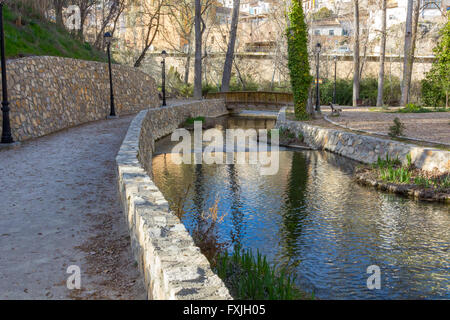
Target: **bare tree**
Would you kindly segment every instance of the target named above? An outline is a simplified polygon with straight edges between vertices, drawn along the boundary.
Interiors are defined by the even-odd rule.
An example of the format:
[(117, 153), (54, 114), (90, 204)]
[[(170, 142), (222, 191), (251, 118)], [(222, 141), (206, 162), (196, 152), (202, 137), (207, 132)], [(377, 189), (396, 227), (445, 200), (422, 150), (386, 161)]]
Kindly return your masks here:
[(359, 35), (359, 0), (353, 0), (354, 10), (354, 48), (353, 52), (354, 68), (353, 91), (353, 105), (355, 108), (358, 104), (360, 88), (360, 55), (359, 40), (360, 42)]
[(231, 74), (234, 57), (235, 46), (236, 40), (236, 35), (238, 26), (239, 18), (240, 4), (240, 0), (233, 0), (233, 9), (228, 47), (225, 60), (222, 81), (221, 90), (222, 92), (229, 91), (230, 82), (231, 78)]
[(145, 27), (145, 34), (144, 45), (141, 52), (138, 57), (134, 64), (134, 67), (140, 67), (145, 57), (155, 38), (158, 33), (160, 26), (160, 19), (162, 14), (161, 10), (164, 4), (165, 0), (155, 0), (151, 5), (147, 2), (142, 2), (142, 7), (143, 11), (139, 15), (143, 22), (143, 26)]
[(194, 20), (195, 30), (195, 60), (194, 83), (194, 98), (198, 99), (202, 99), (202, 30), (201, 19), (202, 21), (201, 14), (201, 0), (195, 0), (195, 16)]
[(407, 7), (407, 13), (405, 30), (404, 53), (403, 73), (402, 88), (402, 92), (400, 105), (405, 106), (409, 101), (410, 79), (411, 75), (409, 74), (410, 66), (412, 66), (411, 52), (412, 46), (412, 18), (413, 4), (413, 0), (408, 0)]
[[(163, 29), (162, 31), (165, 35), (167, 42), (174, 51), (186, 54), (184, 81), (187, 85), (189, 79), (192, 49), (192, 38), (194, 26), (194, 3), (190, 0), (169, 0), (166, 5), (168, 13), (168, 16), (171, 22), (172, 29)], [(171, 35), (174, 29), (181, 39), (174, 39)]]
[(87, 18), (91, 12), (92, 8), (97, 4), (99, 0), (75, 0), (74, 2), (80, 9), (80, 28), (78, 31), (78, 37), (82, 40), (84, 40), (84, 25)]
[(408, 54), (408, 60), (406, 73), (406, 77), (405, 84), (407, 92), (407, 97), (405, 101), (405, 105), (409, 102), (410, 98), (410, 94), (412, 74), (415, 55), (416, 43), (418, 30), (418, 26), (421, 4), (421, 0), (416, 0), (414, 6), (412, 26), (411, 48)]
[(383, 93), (384, 85), (385, 65), (386, 43), (387, 34), (386, 33), (387, 25), (386, 27), (387, 21), (387, 0), (382, 0), (382, 28), (381, 32), (380, 55), (380, 61), (378, 81), (377, 103), (377, 107), (382, 107), (384, 103), (383, 101), (383, 97), (384, 91)]
[(55, 11), (56, 20), (56, 24), (61, 27), (64, 27), (63, 14), (63, 8), (66, 4), (66, 0), (53, 0), (53, 4)]
[(94, 43), (94, 46), (100, 49), (104, 49), (104, 45), (103, 41), (105, 32), (108, 27), (111, 27), (110, 34), (114, 34), (118, 20), (129, 4), (128, 0), (107, 0), (105, 4), (105, 9), (107, 10), (102, 17), (101, 25), (96, 36), (96, 39)]
[(195, 34), (195, 55), (194, 78), (194, 98), (198, 99), (202, 99), (202, 61), (206, 56), (202, 56), (203, 39), (203, 35), (207, 27), (205, 22), (203, 16), (214, 2), (213, 0), (195, 0), (194, 20)]

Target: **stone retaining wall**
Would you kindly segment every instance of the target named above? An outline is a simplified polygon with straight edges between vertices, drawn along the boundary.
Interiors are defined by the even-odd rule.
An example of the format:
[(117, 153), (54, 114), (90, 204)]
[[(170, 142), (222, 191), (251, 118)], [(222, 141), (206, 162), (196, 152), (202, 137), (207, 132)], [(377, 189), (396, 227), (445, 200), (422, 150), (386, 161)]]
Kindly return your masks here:
[(430, 171), (437, 170), (442, 173), (450, 172), (450, 152), (437, 149), (419, 147), (419, 146), (365, 135), (361, 135), (345, 131), (331, 129), (314, 126), (296, 121), (287, 121), (282, 111), (277, 119), (277, 128), (283, 127), (289, 129), (297, 134), (301, 132), (303, 134), (306, 143), (313, 147), (330, 151), (349, 158), (368, 164), (375, 163), (379, 157), (385, 159), (387, 154), (391, 158), (398, 158), (406, 165), (406, 155), (411, 154), (413, 163), (416, 167), (426, 171)]
[(140, 112), (131, 124), (117, 157), (118, 182), (122, 205), (128, 222), (133, 250), (140, 269), (144, 276), (149, 299), (180, 299), (184, 300), (213, 299), (231, 299), (230, 294), (220, 278), (212, 272), (209, 262), (195, 245), (192, 238), (181, 222), (170, 210), (167, 202), (139, 161), (139, 159), (146, 161), (147, 172), (151, 173), (151, 162), (155, 140), (169, 134), (189, 117), (202, 116), (218, 116), (227, 112), (223, 103), (219, 101), (208, 101), (206, 102), (194, 102), (166, 108), (152, 109)]
[[(103, 63), (56, 57), (31, 57), (7, 61), (7, 75), (12, 133), (15, 141), (21, 141), (45, 135), (59, 130), (95, 120), (104, 119), (109, 115), (110, 105), (109, 80), (108, 65)], [(150, 76), (134, 68), (118, 65), (113, 65), (113, 77), (116, 111), (118, 115), (132, 114), (146, 108), (153, 108), (159, 106), (159, 102), (156, 83)], [(2, 116), (0, 112), (0, 124)]]
[(161, 108), (153, 110), (149, 110), (149, 112), (143, 123), (139, 143), (139, 160), (146, 170), (150, 175), (152, 171), (151, 167), (154, 148), (154, 141), (155, 141), (171, 133), (181, 125), (184, 121), (190, 117), (206, 116), (207, 117), (215, 117), (229, 113), (223, 100), (202, 100), (204, 101), (183, 102), (176, 106), (165, 108)]

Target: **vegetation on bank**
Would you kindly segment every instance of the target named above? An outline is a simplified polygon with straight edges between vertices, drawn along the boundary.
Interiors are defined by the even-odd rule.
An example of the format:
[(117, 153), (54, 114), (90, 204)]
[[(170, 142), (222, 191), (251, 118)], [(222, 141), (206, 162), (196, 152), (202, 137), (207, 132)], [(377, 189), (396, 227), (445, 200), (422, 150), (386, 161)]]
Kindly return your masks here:
[(237, 245), (231, 255), (226, 251), (218, 255), (216, 264), (213, 269), (224, 282), (230, 291), (230, 293), (234, 298), (246, 300), (286, 300), (313, 299), (314, 297), (306, 294), (298, 289), (295, 284), (295, 276), (285, 269), (272, 266), (268, 263), (267, 258), (258, 251), (254, 254), (251, 250), (243, 250)]
[[(313, 299), (314, 295), (309, 295), (301, 291), (295, 284), (295, 277), (290, 269), (277, 267), (270, 264), (265, 256), (259, 252), (255, 254), (250, 250), (242, 250), (239, 245), (235, 245), (231, 254), (229, 251), (230, 244), (221, 240), (218, 234), (218, 229), (220, 225), (224, 220), (227, 215), (219, 211), (219, 198), (217, 198), (214, 204), (207, 212), (203, 212), (197, 216), (195, 225), (191, 228), (190, 232), (195, 243), (200, 249), (210, 263), (213, 270), (222, 279), (229, 290), (234, 299), (256, 300), (282, 300), (305, 299)], [(184, 204), (190, 189), (189, 185), (186, 192), (178, 196), (180, 198), (170, 205), (181, 220), (184, 214)]]
[(192, 117), (188, 118), (185, 122), (186, 125), (192, 125), (196, 122), (202, 122), (202, 124), (205, 120), (205, 117), (201, 116), (197, 117)]
[(355, 177), (358, 182), (366, 185), (370, 185), (376, 187), (381, 190), (387, 191), (423, 200), (444, 202), (450, 202), (450, 175), (437, 172), (428, 172), (415, 168), (410, 155), (408, 155), (406, 160), (406, 165), (402, 165), (401, 161), (397, 158), (393, 159), (388, 156), (384, 159), (378, 158), (377, 162), (371, 166), (363, 166), (357, 169), (355, 173)]
[(83, 42), (62, 27), (59, 27), (55, 24), (44, 20), (30, 9), (28, 10), (22, 10), (21, 18), (19, 19), (19, 14), (7, 6), (4, 6), (4, 18), (6, 58), (18, 58), (28, 56), (55, 56), (86, 60), (99, 61), (106, 61), (106, 57), (105, 53), (91, 47), (89, 43)]
[(412, 163), (412, 158), (409, 153), (406, 158), (407, 164), (404, 166), (398, 158), (395, 159), (389, 158), (388, 154), (385, 159), (378, 158), (377, 162), (371, 166), (378, 174), (378, 178), (386, 182), (401, 184), (413, 184), (428, 188), (433, 188), (439, 191), (445, 191), (450, 188), (450, 175), (431, 175), (416, 169)]

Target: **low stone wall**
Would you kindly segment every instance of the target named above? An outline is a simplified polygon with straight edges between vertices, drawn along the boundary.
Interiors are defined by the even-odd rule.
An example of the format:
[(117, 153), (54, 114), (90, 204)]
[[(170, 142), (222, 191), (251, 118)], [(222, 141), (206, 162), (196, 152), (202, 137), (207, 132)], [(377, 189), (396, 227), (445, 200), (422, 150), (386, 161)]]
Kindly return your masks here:
[(168, 108), (161, 108), (153, 110), (149, 110), (149, 112), (143, 123), (139, 141), (139, 159), (145, 170), (150, 174), (152, 173), (152, 167), (151, 167), (155, 141), (165, 136), (170, 134), (181, 125), (184, 121), (190, 117), (206, 116), (207, 117), (215, 117), (229, 113), (223, 100), (201, 100), (203, 101), (184, 102)]
[(212, 272), (209, 262), (195, 245), (192, 238), (180, 221), (170, 210), (167, 202), (139, 161), (140, 158), (148, 162), (146, 168), (151, 171), (151, 160), (155, 140), (169, 134), (190, 116), (216, 116), (226, 113), (225, 105), (219, 101), (208, 101), (206, 102), (196, 102), (165, 108), (152, 109), (140, 112), (131, 124), (117, 157), (118, 182), (122, 205), (128, 222), (133, 250), (140, 269), (143, 274), (149, 298), (154, 300), (167, 299), (197, 300), (202, 299), (231, 299), (230, 294), (220, 278)]
[[(7, 74), (11, 124), (13, 137), (17, 142), (45, 135), (59, 130), (95, 120), (104, 119), (109, 115), (110, 105), (109, 80), (108, 65), (103, 63), (56, 57), (31, 57), (7, 61)], [(150, 76), (137, 69), (119, 65), (113, 65), (113, 83), (115, 96), (116, 114), (121, 115), (138, 113), (141, 109), (159, 107), (159, 102), (156, 83)], [(0, 112), (0, 123), (2, 117)]]
[(353, 133), (345, 131), (331, 129), (314, 126), (300, 122), (286, 120), (285, 115), (281, 112), (276, 123), (278, 128), (283, 127), (289, 129), (297, 134), (301, 132), (303, 134), (306, 143), (313, 147), (330, 151), (349, 158), (368, 164), (375, 163), (379, 157), (385, 159), (387, 154), (391, 158), (398, 158), (406, 165), (406, 155), (411, 154), (413, 164), (418, 168), (427, 171), (437, 170), (442, 173), (450, 172), (450, 152), (438, 149), (426, 148), (420, 147), (416, 145), (408, 144), (386, 139), (382, 139), (370, 136)]

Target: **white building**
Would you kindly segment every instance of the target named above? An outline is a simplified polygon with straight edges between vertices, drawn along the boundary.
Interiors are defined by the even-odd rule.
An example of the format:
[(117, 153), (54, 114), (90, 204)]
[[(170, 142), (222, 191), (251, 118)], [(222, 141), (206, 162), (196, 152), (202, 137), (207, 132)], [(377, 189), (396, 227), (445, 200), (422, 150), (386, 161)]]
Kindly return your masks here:
[(241, 3), (241, 11), (246, 13), (250, 15), (258, 15), (262, 14), (269, 13), (271, 8), (274, 1), (255, 0), (243, 0)]
[[(450, 0), (421, 0), (422, 3), (420, 16), (421, 20), (426, 20), (431, 19), (442, 16), (444, 13), (450, 9)], [(407, 0), (398, 0), (396, 1), (388, 1), (387, 16), (387, 26), (388, 30), (392, 26), (406, 22), (407, 8)], [(373, 22), (373, 30), (381, 30), (382, 22), (382, 10), (374, 6), (374, 9), (369, 11), (370, 18)]]

